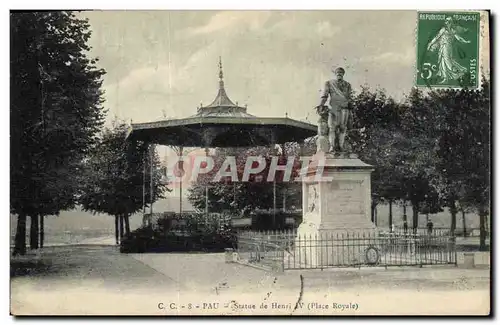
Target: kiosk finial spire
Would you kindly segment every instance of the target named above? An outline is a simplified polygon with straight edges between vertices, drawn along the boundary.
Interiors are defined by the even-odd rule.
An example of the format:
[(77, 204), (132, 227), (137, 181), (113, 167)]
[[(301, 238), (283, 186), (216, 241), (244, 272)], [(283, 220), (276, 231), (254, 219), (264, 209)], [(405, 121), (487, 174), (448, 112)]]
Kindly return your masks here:
[(219, 81), (220, 89), (223, 89), (224, 87), (223, 74), (223, 70), (221, 57), (219, 57)]

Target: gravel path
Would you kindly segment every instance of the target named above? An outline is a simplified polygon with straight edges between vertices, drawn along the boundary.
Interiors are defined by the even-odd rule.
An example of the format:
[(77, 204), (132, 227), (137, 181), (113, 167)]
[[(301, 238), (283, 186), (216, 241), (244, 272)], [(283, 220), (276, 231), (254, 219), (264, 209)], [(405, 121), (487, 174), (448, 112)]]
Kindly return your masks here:
[(13, 314), (112, 315), (132, 315), (269, 314), (347, 315), (355, 314), (487, 314), (489, 310), (489, 269), (460, 269), (455, 267), (366, 269), (296, 270), (274, 275), (251, 267), (224, 262), (224, 254), (120, 254), (117, 247), (92, 245), (46, 247), (36, 259), (11, 260), (11, 310)]

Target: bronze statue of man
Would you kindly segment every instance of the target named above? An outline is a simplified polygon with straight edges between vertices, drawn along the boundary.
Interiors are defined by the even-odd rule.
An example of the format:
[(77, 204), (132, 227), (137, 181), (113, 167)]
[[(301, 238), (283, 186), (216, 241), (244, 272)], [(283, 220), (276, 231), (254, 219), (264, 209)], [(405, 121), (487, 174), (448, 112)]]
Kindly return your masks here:
[(330, 97), (328, 112), (328, 132), (330, 152), (334, 152), (337, 151), (336, 140), (338, 140), (338, 151), (344, 151), (344, 147), (345, 137), (347, 132), (348, 124), (352, 118), (351, 104), (352, 90), (350, 83), (343, 79), (345, 72), (345, 70), (341, 67), (332, 70), (337, 78), (326, 81), (321, 99), (321, 104), (317, 107), (319, 111), (324, 110), (326, 108), (325, 104)]

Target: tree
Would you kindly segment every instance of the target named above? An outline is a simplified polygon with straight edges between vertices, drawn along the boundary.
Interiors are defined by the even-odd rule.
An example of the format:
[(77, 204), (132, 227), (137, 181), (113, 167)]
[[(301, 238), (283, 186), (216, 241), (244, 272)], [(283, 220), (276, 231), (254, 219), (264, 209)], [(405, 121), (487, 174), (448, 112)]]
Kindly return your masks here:
[(450, 209), (451, 219), (450, 229), (453, 234), (456, 228), (456, 217), (460, 207), (464, 217), (465, 209), (469, 206), (477, 207), (478, 212), (487, 214), (489, 202), (489, 95), (489, 85), (488, 81), (484, 81), (481, 90), (463, 88), (457, 89), (434, 90), (428, 93), (428, 102), (434, 113), (435, 118), (429, 126), (432, 134), (436, 137), (435, 160), (431, 179), (434, 187), (439, 194), (444, 205)]
[[(161, 169), (159, 158), (153, 147), (143, 142), (126, 140), (128, 126), (124, 124), (118, 124), (112, 129), (105, 129), (98, 146), (95, 147), (85, 165), (85, 178), (82, 182), (81, 194), (79, 200), (84, 209), (96, 213), (104, 213), (115, 216), (115, 225), (119, 227), (120, 238), (130, 233), (129, 220), (130, 215), (140, 211), (143, 206), (143, 193), (146, 205), (150, 205), (162, 197), (166, 190), (170, 191), (162, 181)], [(143, 190), (143, 184), (146, 190), (144, 194)], [(122, 229), (125, 224), (125, 231)], [(153, 190), (151, 195), (151, 186)], [(144, 178), (144, 170), (146, 173)]]
[(481, 89), (473, 90), (469, 90), (469, 103), (467, 113), (468, 117), (462, 127), (464, 128), (464, 137), (463, 141), (468, 144), (468, 155), (464, 155), (464, 169), (468, 173), (465, 180), (464, 195), (460, 200), (467, 206), (472, 207), (478, 212), (480, 219), (480, 250), (486, 250), (486, 217), (490, 212), (490, 141), (491, 135), (490, 126), (490, 85), (489, 80), (483, 79)]
[(463, 237), (467, 237), (466, 214), (467, 213), (473, 211), (473, 209), (466, 204), (468, 203), (463, 200), (463, 196), (462, 195), (460, 200), (459, 198), (458, 205), (458, 209), (462, 216), (462, 231)]
[(442, 206), (443, 208), (443, 205), (441, 201), (438, 193), (431, 187), (420, 207), (420, 212), (426, 215), (427, 219), (427, 223), (429, 220), (429, 215), (431, 214), (435, 214), (443, 211)]
[(398, 155), (396, 168), (398, 173), (402, 176), (404, 199), (411, 202), (413, 214), (412, 219), (412, 226), (415, 232), (418, 227), (419, 222), (418, 218), (422, 208), (429, 203), (429, 199), (434, 197), (435, 188), (433, 186), (436, 175), (435, 170), (435, 165), (437, 160), (436, 147), (436, 128), (432, 126), (435, 121), (435, 114), (427, 96), (419, 89), (413, 88), (405, 102), (402, 106), (401, 135), (399, 139), (396, 143), (396, 148)]
[[(18, 216), (14, 254), (24, 254), (26, 249), (26, 219), (28, 215), (34, 219), (32, 233), (38, 237), (37, 223), (38, 217), (50, 214), (57, 214), (62, 210), (73, 207), (77, 191), (76, 180), (81, 170), (81, 162), (96, 142), (96, 135), (103, 123), (105, 113), (102, 107), (102, 94), (101, 87), (104, 70), (97, 68), (95, 60), (88, 57), (89, 46), (87, 44), (91, 34), (87, 20), (78, 19), (72, 12), (58, 11), (56, 12), (11, 12), (10, 17), (10, 32), (11, 36), (10, 65), (11, 69), (10, 78), (11, 89), (10, 122), (11, 151), (10, 170), (11, 187), (10, 196), (10, 211)], [(33, 249), (38, 240), (33, 239)]]
[(470, 95), (468, 89), (447, 89), (445, 90), (434, 90), (429, 93), (429, 102), (435, 114), (434, 122), (430, 127), (435, 129), (436, 139), (436, 159), (434, 169), (433, 185), (438, 191), (444, 206), (449, 208), (451, 216), (450, 230), (453, 234), (456, 229), (456, 218), (458, 210), (457, 201), (462, 190), (465, 185), (465, 178), (468, 176), (464, 172), (464, 159), (469, 153), (468, 145), (464, 140), (464, 128), (462, 127), (468, 118), (468, 106), (471, 104), (469, 99)]
[(395, 102), (393, 98), (387, 96), (384, 90), (380, 89), (374, 92), (366, 87), (354, 98), (354, 116), (353, 131), (350, 135), (354, 150), (362, 160), (374, 166), (374, 170), (372, 174), (372, 222), (376, 222), (375, 217), (377, 204), (384, 201), (389, 203), (389, 229), (392, 224), (392, 206), (393, 202), (402, 198), (402, 176), (395, 167), (399, 163), (396, 142), (400, 140), (402, 131), (400, 127), (401, 121), (401, 109), (399, 104)]

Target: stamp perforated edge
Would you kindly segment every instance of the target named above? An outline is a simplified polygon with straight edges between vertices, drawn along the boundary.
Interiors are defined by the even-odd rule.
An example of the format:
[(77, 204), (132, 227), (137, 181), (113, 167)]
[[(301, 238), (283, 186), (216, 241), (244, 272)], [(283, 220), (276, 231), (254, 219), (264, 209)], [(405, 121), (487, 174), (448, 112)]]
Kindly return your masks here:
[(474, 89), (479, 89), (481, 86), (481, 82), (478, 78), (483, 76), (483, 57), (481, 53), (483, 44), (484, 42), (482, 34), (483, 29), (486, 28), (485, 25), (484, 17), (488, 18), (488, 12), (483, 10), (465, 9), (462, 10), (458, 9), (447, 10), (445, 9), (435, 9), (423, 10), (416, 10), (416, 19), (415, 21), (416, 25), (414, 29), (415, 34), (414, 35), (415, 46), (414, 50), (415, 56), (414, 66), (413, 87), (420, 89), (426, 89), (430, 90), (437, 89), (463, 89), (463, 87), (446, 86), (430, 85), (418, 85), (417, 81), (418, 77), (418, 38), (419, 18), (419, 14), (423, 12), (448, 13), (475, 13), (479, 15), (479, 21), (477, 33), (478, 35), (477, 57), (478, 61), (478, 68), (479, 74), (476, 82), (476, 86), (469, 88)]

